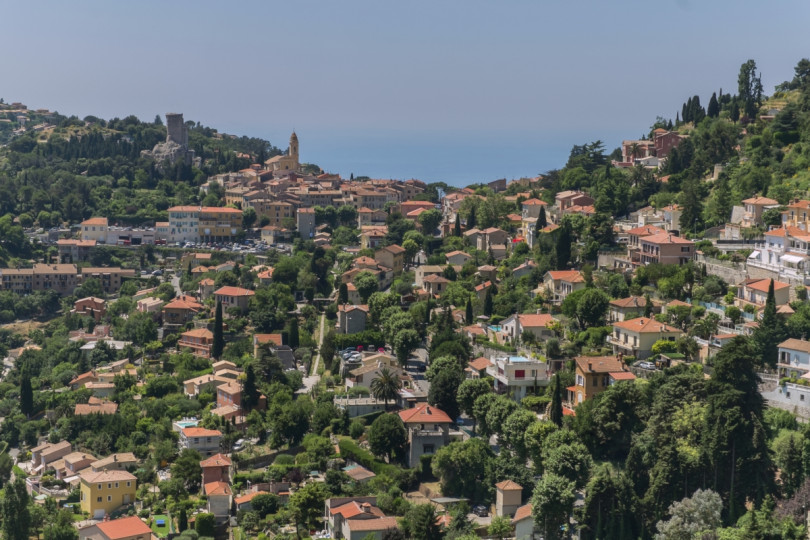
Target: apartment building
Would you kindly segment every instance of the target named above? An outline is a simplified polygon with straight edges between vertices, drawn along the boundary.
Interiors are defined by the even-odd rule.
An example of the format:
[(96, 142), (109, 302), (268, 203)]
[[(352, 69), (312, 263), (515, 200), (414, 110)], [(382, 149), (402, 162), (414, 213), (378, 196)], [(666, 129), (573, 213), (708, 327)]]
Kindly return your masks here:
[(695, 255), (695, 251), (694, 242), (670, 233), (662, 233), (643, 237), (639, 239), (640, 253), (640, 263), (645, 264), (655, 263), (662, 264), (673, 264), (682, 265), (687, 263), (693, 259)]
[(193, 354), (205, 358), (210, 357), (211, 352), (211, 348), (213, 344), (213, 333), (206, 328), (199, 328), (182, 333), (180, 338), (177, 343), (177, 347), (181, 350), (185, 348), (191, 349)]
[(97, 242), (106, 242), (108, 223), (108, 219), (103, 217), (94, 217), (83, 221), (80, 225), (80, 232), (82, 240), (94, 240)]
[(105, 293), (110, 294), (117, 292), (119, 290), (124, 279), (135, 277), (135, 269), (125, 269), (114, 267), (89, 267), (81, 269), (80, 279), (83, 280), (90, 278), (98, 279)]
[(197, 427), (186, 427), (180, 433), (179, 446), (181, 450), (186, 448), (196, 450), (202, 455), (207, 456), (211, 456), (219, 452), (220, 444), (222, 437), (222, 433), (217, 430), (213, 430)]
[(408, 435), (409, 449), (407, 462), (409, 467), (415, 467), (420, 464), (421, 456), (434, 454), (440, 448), (448, 444), (450, 440), (449, 433), (450, 427), (453, 421), (445, 412), (433, 406), (423, 403), (413, 408), (403, 410), (398, 413), (406, 428)]
[(235, 208), (219, 207), (176, 206), (168, 209), (169, 219), (169, 241), (174, 242), (224, 242), (231, 241), (241, 232), (242, 220), (242, 211)]
[(621, 359), (614, 356), (592, 357), (581, 357), (575, 358), (576, 369), (574, 385), (566, 389), (568, 394), (568, 401), (573, 407), (593, 397), (619, 381), (635, 380), (635, 377)]
[(99, 472), (85, 471), (80, 476), (80, 488), (81, 494), (80, 503), (82, 511), (87, 513), (95, 519), (100, 519), (122, 506), (134, 503), (136, 494), (137, 478), (131, 473), (124, 471), (103, 471)]
[(518, 356), (495, 357), (490, 365), (486, 367), (486, 372), (493, 380), (494, 389), (496, 393), (508, 395), (516, 402), (531, 394), (534, 388), (547, 386), (550, 379), (549, 365), (536, 359)]

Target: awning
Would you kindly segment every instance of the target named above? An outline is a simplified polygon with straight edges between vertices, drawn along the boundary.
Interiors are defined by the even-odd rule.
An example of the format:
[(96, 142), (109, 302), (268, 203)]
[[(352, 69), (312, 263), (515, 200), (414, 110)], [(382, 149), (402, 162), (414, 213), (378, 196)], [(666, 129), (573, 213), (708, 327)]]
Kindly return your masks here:
[(794, 263), (798, 263), (803, 261), (805, 257), (802, 257), (794, 255), (790, 255), (784, 254), (786, 255), (782, 255), (781, 260), (785, 262)]
[(748, 257), (748, 259), (758, 259), (760, 254), (760, 251), (753, 251)]

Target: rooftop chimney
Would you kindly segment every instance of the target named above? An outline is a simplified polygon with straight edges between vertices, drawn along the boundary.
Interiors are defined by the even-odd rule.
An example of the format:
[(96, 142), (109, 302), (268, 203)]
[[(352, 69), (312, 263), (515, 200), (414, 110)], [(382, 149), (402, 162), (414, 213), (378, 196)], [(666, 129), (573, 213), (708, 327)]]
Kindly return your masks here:
[(592, 363), (590, 362), (588, 362), (588, 369), (589, 371), (593, 371)]

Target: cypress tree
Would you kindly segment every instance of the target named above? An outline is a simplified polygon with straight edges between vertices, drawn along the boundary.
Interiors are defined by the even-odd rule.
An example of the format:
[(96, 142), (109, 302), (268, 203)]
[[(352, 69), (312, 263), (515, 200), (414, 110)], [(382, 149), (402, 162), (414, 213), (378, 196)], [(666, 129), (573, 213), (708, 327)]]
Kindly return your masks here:
[(563, 220), (559, 232), (555, 249), (557, 262), (557, 270), (563, 270), (567, 269), (571, 256), (571, 247), (572, 241), (571, 226), (568, 220)]
[(27, 369), (23, 368), (21, 376), (20, 395), (20, 408), (22, 413), (29, 417), (33, 412), (33, 392), (29, 374)]
[(707, 111), (707, 115), (712, 118), (718, 117), (720, 110), (719, 103), (717, 97), (715, 93), (713, 93), (710, 100)]
[(537, 223), (538, 230), (544, 228), (548, 225), (545, 207), (541, 205), (541, 207), (538, 218)]
[(294, 349), (299, 348), (299, 329), (297, 316), (292, 316), (294, 317), (290, 320), (289, 335), (289, 346)]
[(21, 477), (17, 477), (12, 485), (6, 485), (3, 498), (0, 504), (2, 510), (3, 520), (2, 526), (3, 534), (3, 538), (7, 540), (28, 540), (30, 535), (31, 517), (28, 507), (29, 497), (26, 489), (25, 482)]
[(775, 367), (778, 359), (778, 344), (783, 340), (785, 333), (783, 321), (777, 316), (774, 289), (774, 280), (771, 278), (762, 318), (753, 335), (753, 340), (762, 363), (765, 366)]
[(188, 527), (187, 512), (185, 507), (181, 507), (179, 512), (178, 521), (178, 532), (184, 532)]
[(491, 286), (487, 291), (485, 298), (484, 307), (484, 314), (488, 317), (492, 315), (493, 303), (491, 291)]
[(653, 311), (653, 307), (650, 296), (649, 294), (645, 294), (645, 300), (646, 298), (644, 313), (644, 317), (648, 317), (647, 318), (651, 317)]
[(468, 298), (467, 301), (465, 309), (465, 318), (467, 325), (472, 324), (473, 314), (473, 310), (471, 300), (472, 299)]
[(338, 300), (338, 304), (344, 304), (348, 303), (348, 289), (346, 283), (341, 283), (339, 287)]
[(256, 384), (256, 378), (252, 363), (248, 363), (245, 369), (245, 379), (243, 385), (242, 400), (242, 404), (247, 411), (251, 410), (258, 402), (259, 393)]
[(211, 355), (213, 358), (218, 360), (221, 356), (224, 349), (223, 322), (222, 315), (222, 308), (221, 301), (217, 301), (215, 313), (215, 318), (213, 334), (213, 341), (211, 349)]
[(476, 215), (475, 206), (471, 207), (470, 212), (467, 219), (467, 230), (469, 230), (475, 227), (476, 225)]
[(559, 427), (562, 426), (563, 416), (561, 386), (559, 373), (556, 373), (554, 379), (554, 386), (548, 411), (548, 419)]
[(456, 214), (454, 228), (454, 236), (459, 237), (461, 236), (460, 215), (457, 212)]

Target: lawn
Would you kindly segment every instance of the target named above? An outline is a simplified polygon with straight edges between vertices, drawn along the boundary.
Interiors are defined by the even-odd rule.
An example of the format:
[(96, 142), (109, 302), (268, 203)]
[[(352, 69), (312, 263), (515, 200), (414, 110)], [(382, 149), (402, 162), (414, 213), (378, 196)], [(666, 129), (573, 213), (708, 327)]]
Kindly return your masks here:
[[(153, 515), (153, 523), (151, 527), (152, 531), (160, 538), (165, 538), (172, 532), (171, 521), (168, 515)], [(162, 520), (163, 524), (162, 526), (157, 524)]]

